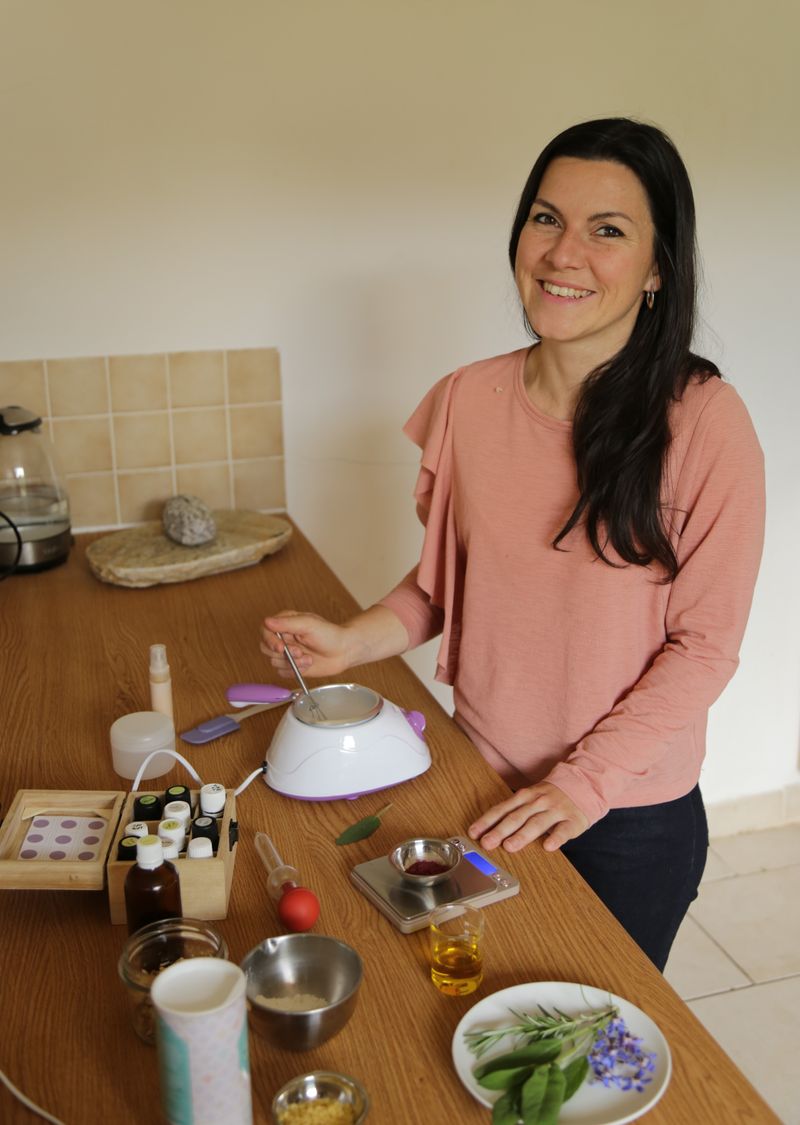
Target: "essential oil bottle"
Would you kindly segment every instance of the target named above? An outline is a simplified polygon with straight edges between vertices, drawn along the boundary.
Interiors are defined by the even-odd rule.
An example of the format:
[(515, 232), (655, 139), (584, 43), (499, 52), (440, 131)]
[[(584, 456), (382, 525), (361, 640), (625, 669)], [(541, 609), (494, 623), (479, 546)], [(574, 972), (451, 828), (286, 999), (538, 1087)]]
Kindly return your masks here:
[(164, 919), (182, 917), (182, 910), (179, 878), (175, 865), (164, 859), (162, 841), (156, 836), (146, 836), (139, 839), (137, 845), (136, 863), (127, 874), (124, 890), (128, 930), (131, 935), (146, 924)]

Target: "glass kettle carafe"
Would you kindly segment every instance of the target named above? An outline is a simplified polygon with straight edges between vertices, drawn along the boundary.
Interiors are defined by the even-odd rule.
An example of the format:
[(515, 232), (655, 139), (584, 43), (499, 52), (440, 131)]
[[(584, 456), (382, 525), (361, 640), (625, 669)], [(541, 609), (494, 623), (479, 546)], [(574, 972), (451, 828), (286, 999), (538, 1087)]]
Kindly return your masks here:
[(55, 452), (50, 442), (40, 431), (42, 418), (20, 406), (0, 406), (0, 571), (6, 573), (10, 570), (39, 570), (66, 560), (71, 543), (69, 504), (56, 464)]

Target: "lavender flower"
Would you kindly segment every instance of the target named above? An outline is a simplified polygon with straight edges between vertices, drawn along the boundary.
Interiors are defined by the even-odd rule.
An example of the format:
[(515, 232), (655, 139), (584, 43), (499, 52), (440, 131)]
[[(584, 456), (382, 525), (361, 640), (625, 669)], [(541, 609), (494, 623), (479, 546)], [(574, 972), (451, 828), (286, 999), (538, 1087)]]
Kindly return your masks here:
[(588, 1055), (588, 1060), (591, 1070), (590, 1082), (601, 1082), (606, 1087), (615, 1086), (621, 1090), (635, 1090), (642, 1093), (645, 1085), (651, 1082), (655, 1064), (656, 1054), (642, 1049), (642, 1039), (632, 1035), (621, 1016), (611, 1020), (606, 1027), (599, 1029)]

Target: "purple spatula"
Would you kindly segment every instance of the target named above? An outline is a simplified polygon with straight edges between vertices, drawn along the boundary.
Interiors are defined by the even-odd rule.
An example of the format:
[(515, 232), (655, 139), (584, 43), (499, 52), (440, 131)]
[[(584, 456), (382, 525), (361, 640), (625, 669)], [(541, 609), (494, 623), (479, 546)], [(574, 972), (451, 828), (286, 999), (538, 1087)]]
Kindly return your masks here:
[(239, 730), (241, 721), (261, 712), (288, 702), (294, 698), (295, 693), (287, 689), (276, 687), (272, 689), (270, 701), (257, 704), (231, 714), (224, 714), (206, 721), (180, 735), (181, 740), (194, 745), (200, 745), (216, 739)]

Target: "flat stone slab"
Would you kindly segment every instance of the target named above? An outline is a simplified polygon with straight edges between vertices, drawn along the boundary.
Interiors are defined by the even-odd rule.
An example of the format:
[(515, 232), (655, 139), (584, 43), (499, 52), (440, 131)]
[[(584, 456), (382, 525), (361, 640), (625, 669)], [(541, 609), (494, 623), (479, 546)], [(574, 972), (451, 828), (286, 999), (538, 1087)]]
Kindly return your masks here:
[(160, 584), (177, 583), (252, 565), (283, 547), (291, 536), (292, 528), (287, 520), (253, 511), (241, 510), (216, 510), (212, 513), (218, 530), (214, 542), (196, 546), (178, 544), (165, 536), (161, 521), (154, 521), (112, 533), (94, 541), (88, 546), (86, 554), (92, 572), (100, 581), (120, 586), (140, 588)]

